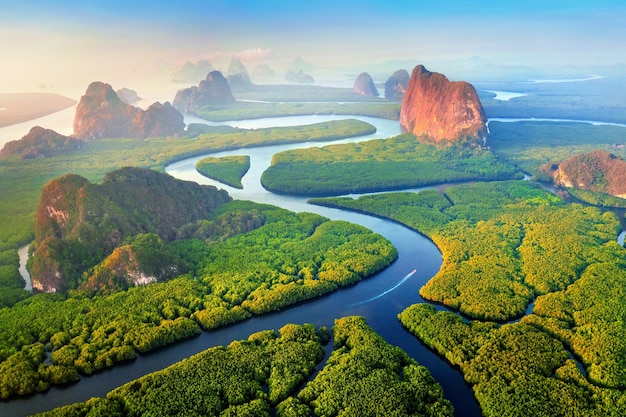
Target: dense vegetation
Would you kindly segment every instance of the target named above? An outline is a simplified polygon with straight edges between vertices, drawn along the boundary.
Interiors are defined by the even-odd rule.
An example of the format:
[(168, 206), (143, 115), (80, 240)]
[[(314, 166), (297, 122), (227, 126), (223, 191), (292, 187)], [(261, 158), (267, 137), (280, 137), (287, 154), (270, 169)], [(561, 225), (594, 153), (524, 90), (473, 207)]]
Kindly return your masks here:
[(24, 284), (18, 272), (18, 260), (15, 256), (18, 246), (32, 242), (34, 235), (35, 213), (43, 186), (50, 180), (71, 172), (83, 176), (90, 181), (101, 181), (106, 173), (125, 166), (152, 168), (159, 170), (172, 161), (199, 154), (220, 150), (292, 142), (330, 140), (373, 133), (374, 127), (358, 120), (344, 120), (305, 126), (249, 130), (216, 128), (196, 130), (198, 137), (178, 138), (156, 138), (139, 141), (131, 139), (104, 139), (86, 142), (85, 146), (74, 152), (42, 159), (32, 159), (22, 160), (15, 156), (0, 156), (0, 176), (2, 183), (0, 190), (0, 283), (7, 284), (0, 292), (0, 306), (9, 306), (29, 294), (22, 289)]
[[(488, 98), (486, 94), (481, 94), (481, 100), (488, 118), (549, 118), (598, 121), (622, 123), (626, 122), (626, 104), (623, 99), (626, 94), (626, 81), (623, 70), (619, 69), (612, 74), (604, 74), (606, 78), (575, 82), (538, 83), (528, 82), (527, 78), (523, 78), (523, 83), (518, 82), (490, 84), (481, 84), (480, 88), (486, 90), (510, 91), (524, 93), (527, 95), (506, 101)], [(579, 75), (572, 78), (581, 78)], [(507, 74), (507, 78), (512, 75)]]
[(598, 252), (592, 249), (614, 241), (619, 229), (619, 221), (611, 213), (603, 214), (597, 209), (575, 205), (567, 205), (533, 183), (516, 181), (457, 186), (446, 189), (445, 196), (432, 191), (364, 196), (356, 200), (345, 198), (312, 200), (316, 203), (359, 210), (394, 219), (424, 233), (434, 241), (443, 253), (444, 264), (438, 273), (419, 292), (425, 298), (442, 303), (475, 318), (494, 320), (507, 320), (523, 314), (527, 306), (536, 295), (562, 290), (579, 278), (581, 272), (598, 258)]
[(277, 102), (314, 102), (318, 103), (331, 102), (341, 102), (346, 103), (355, 102), (388, 103), (384, 98), (364, 96), (353, 92), (351, 88), (342, 88), (313, 85), (282, 84), (284, 85), (256, 84), (244, 91), (238, 91), (234, 93), (238, 100), (262, 101)]
[(69, 174), (45, 184), (37, 213), (34, 247), (31, 270), (34, 287), (47, 291), (63, 291), (69, 288), (76, 288), (84, 274), (111, 253), (127, 239), (141, 233), (154, 233), (167, 242), (176, 239), (177, 230), (187, 224), (209, 218), (220, 205), (232, 200), (226, 192), (212, 187), (175, 179), (169, 175), (146, 169), (127, 167), (108, 173), (101, 184), (93, 184), (78, 175)]
[(238, 102), (234, 105), (224, 107), (206, 106), (195, 111), (198, 116), (204, 119), (215, 122), (286, 116), (313, 115), (357, 115), (381, 118), (385, 119), (398, 120), (400, 112), (400, 104), (387, 102), (383, 103), (338, 103), (334, 102), (318, 103), (264, 103)]
[(617, 208), (626, 208), (626, 199), (610, 195), (605, 193), (573, 188), (567, 188), (567, 192), (580, 201), (597, 206)]
[(250, 156), (227, 156), (220, 158), (210, 157), (200, 160), (196, 163), (196, 170), (205, 176), (235, 188), (242, 189), (241, 180), (250, 167)]
[(270, 416), (274, 410), (279, 417), (322, 416), (421, 416), (436, 417), (453, 416), (453, 410), (429, 372), (396, 347), (392, 347), (370, 329), (361, 317), (347, 317), (336, 321), (334, 329), (334, 350), (324, 367), (313, 381), (308, 382), (296, 397), (296, 391), (314, 371), (316, 365), (323, 357), (322, 344), (329, 338), (325, 329), (316, 330), (312, 325), (287, 325), (281, 328), (278, 336), (273, 330), (253, 334), (245, 341), (236, 341), (225, 347), (212, 348), (163, 370), (140, 378), (110, 392), (105, 399), (92, 399), (86, 402), (63, 407), (38, 415), (44, 417), (108, 415), (113, 416), (154, 415), (181, 416)]
[(441, 148), (418, 142), (412, 134), (406, 134), (388, 139), (287, 151), (274, 155), (271, 166), (263, 174), (261, 180), (264, 188), (277, 193), (304, 195), (337, 195), (416, 187), (435, 183), (477, 180), (491, 180), (521, 177), (520, 173), (511, 165), (501, 162), (489, 151), (474, 147), (449, 147)]
[(626, 252), (614, 239), (621, 227), (612, 213), (602, 214), (598, 209), (560, 202), (557, 198), (528, 182), (505, 182), (449, 187), (443, 196), (436, 191), (365, 196), (355, 200), (348, 198), (320, 199), (315, 202), (369, 212), (397, 220), (421, 231), (433, 239), (443, 252), (444, 264), (439, 273), (420, 290), (423, 297), (442, 302), (474, 318), (500, 320), (520, 315), (529, 301), (536, 297), (532, 313), (516, 323), (500, 324), (493, 322), (469, 321), (451, 312), (437, 311), (432, 305), (420, 304), (408, 308), (398, 317), (407, 329), (461, 370), (467, 382), (471, 384), (485, 416), (619, 416), (625, 413), (626, 362), (626, 315), (623, 307), (626, 303)]
[[(50, 385), (76, 380), (80, 373), (88, 374), (118, 362), (134, 358), (137, 352), (144, 352), (198, 333), (201, 328), (210, 329), (283, 307), (330, 292), (341, 286), (351, 284), (387, 266), (398, 254), (388, 241), (362, 227), (345, 222), (328, 220), (318, 215), (303, 213), (298, 214), (274, 207), (239, 201), (223, 205), (212, 219), (200, 220), (179, 230), (181, 239), (169, 243), (169, 253), (181, 260), (190, 272), (178, 278), (108, 294), (74, 291), (67, 297), (54, 294), (38, 294), (18, 303), (10, 309), (0, 309), (0, 397), (5, 398), (47, 389)], [(53, 365), (43, 363), (48, 352)]]
[(359, 317), (346, 317), (336, 321), (334, 332), (334, 350), (324, 367), (312, 382), (307, 384), (295, 400), (284, 407), (283, 416), (301, 416), (310, 414), (295, 411), (303, 404), (308, 405), (316, 416), (416, 416), (442, 417), (453, 415), (452, 405), (443, 397), (443, 392), (426, 368), (419, 365), (398, 347), (391, 346), (367, 326), (364, 319)]
[[(508, 123), (489, 121), (490, 134), (488, 140), (488, 144), (494, 153), (505, 160), (514, 164), (524, 171), (532, 175), (537, 175), (539, 167), (544, 164), (557, 164), (574, 155), (589, 152), (595, 149), (601, 149), (626, 159), (626, 148), (624, 144), (626, 133), (626, 128), (620, 126), (598, 125), (587, 123), (559, 122), (537, 122), (529, 121)], [(537, 178), (552, 181), (546, 175)]]

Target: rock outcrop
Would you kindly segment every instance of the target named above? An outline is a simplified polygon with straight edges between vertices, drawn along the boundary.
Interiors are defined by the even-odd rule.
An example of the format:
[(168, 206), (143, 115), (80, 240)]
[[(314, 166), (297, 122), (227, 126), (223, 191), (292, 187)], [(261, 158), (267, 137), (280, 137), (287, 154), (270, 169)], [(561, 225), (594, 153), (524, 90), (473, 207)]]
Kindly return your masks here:
[(251, 89), (253, 85), (247, 69), (241, 61), (237, 58), (233, 57), (230, 63), (227, 73), (227, 77), (228, 83), (232, 91), (246, 91)]
[(352, 91), (355, 93), (365, 96), (374, 97), (378, 97), (379, 95), (377, 88), (376, 88), (372, 78), (367, 72), (362, 72), (357, 78), (354, 84)]
[(93, 271), (79, 287), (80, 290), (96, 291), (126, 289), (130, 287), (148, 284), (172, 278), (185, 272), (184, 262), (173, 252), (157, 234), (141, 234), (134, 237), (131, 242), (117, 248), (102, 262), (95, 267)]
[(602, 150), (595, 150), (588, 153), (573, 156), (563, 161), (559, 164), (552, 164), (544, 165), (539, 168), (540, 172), (549, 176), (553, 179), (555, 185), (571, 188), (576, 188), (599, 192), (623, 198), (626, 198), (626, 161), (614, 155)]
[(49, 182), (44, 186), (36, 215), (34, 250), (31, 274), (34, 290), (48, 292), (55, 292), (77, 287), (81, 282), (84, 273), (102, 261), (130, 238), (139, 234), (154, 233), (166, 242), (176, 239), (178, 231), (182, 227), (200, 220), (210, 218), (214, 210), (231, 199), (227, 193), (212, 187), (199, 185), (195, 183), (177, 180), (168, 175), (145, 169), (133, 168), (124, 168), (105, 175), (102, 184), (93, 184), (81, 176), (69, 174)]
[(410, 76), (406, 70), (400, 69), (393, 73), (388, 79), (385, 83), (385, 98), (392, 101), (402, 101), (408, 87)]
[(209, 72), (214, 71), (212, 64), (206, 60), (200, 60), (195, 63), (188, 61), (177, 71), (172, 75), (172, 81), (175, 83), (191, 83), (195, 84), (204, 78)]
[(168, 102), (164, 104), (156, 103), (145, 110), (124, 103), (110, 85), (102, 82), (92, 82), (77, 106), (74, 122), (74, 136), (81, 139), (93, 139), (119, 137), (136, 138), (143, 138), (157, 136), (169, 136), (182, 132), (185, 126), (182, 115), (173, 108)]
[(0, 155), (18, 155), (20, 159), (41, 158), (53, 156), (81, 149), (85, 142), (76, 138), (62, 135), (53, 130), (35, 126), (28, 133), (19, 140), (7, 142), (0, 152)]
[(205, 79), (200, 82), (198, 86), (193, 86), (189, 88), (178, 91), (173, 102), (173, 107), (182, 112), (191, 113), (201, 107), (208, 105), (220, 105), (231, 104), (236, 101), (233, 95), (227, 80), (220, 71), (213, 71), (208, 74)]
[(314, 78), (310, 75), (306, 74), (301, 70), (295, 71), (291, 70), (287, 71), (287, 72), (285, 76), (285, 80), (289, 82), (296, 83), (314, 83)]
[(442, 74), (428, 71), (422, 65), (418, 65), (413, 71), (402, 105), (400, 117), (400, 123), (403, 129), (416, 135), (419, 140), (431, 143), (448, 145), (460, 142), (468, 142), (485, 145), (487, 136), (486, 117), (481, 103), (473, 86), (465, 81), (451, 82)]

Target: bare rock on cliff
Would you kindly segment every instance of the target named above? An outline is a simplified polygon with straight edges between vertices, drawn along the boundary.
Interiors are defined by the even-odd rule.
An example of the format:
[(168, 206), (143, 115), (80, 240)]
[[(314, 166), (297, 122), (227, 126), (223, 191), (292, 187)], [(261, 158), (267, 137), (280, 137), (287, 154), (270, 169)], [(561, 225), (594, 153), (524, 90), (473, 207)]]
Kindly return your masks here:
[(189, 88), (178, 91), (173, 102), (174, 108), (182, 112), (191, 113), (201, 107), (208, 105), (218, 105), (231, 104), (236, 101), (233, 95), (227, 80), (220, 71), (212, 71), (206, 77), (206, 79), (201, 81), (198, 86), (194, 86)]
[(124, 103), (110, 85), (102, 82), (92, 82), (78, 104), (74, 121), (74, 136), (83, 139), (91, 139), (116, 137), (143, 138), (154, 136), (167, 136), (176, 134), (183, 131), (185, 126), (182, 115), (175, 110), (168, 102), (163, 105), (156, 103), (145, 111), (139, 108)]
[(400, 69), (393, 73), (388, 79), (385, 83), (385, 98), (389, 100), (396, 101), (402, 101), (408, 87), (410, 76), (406, 70)]
[(614, 155), (602, 150), (595, 150), (584, 154), (575, 155), (561, 162), (560, 164), (544, 165), (538, 169), (541, 173), (549, 175), (557, 185), (569, 188), (576, 188), (599, 192), (623, 198), (626, 198), (626, 161)]
[(376, 88), (372, 78), (367, 72), (362, 72), (357, 78), (355, 82), (352, 90), (353, 92), (364, 96), (375, 97), (379, 96), (378, 90)]
[(0, 152), (0, 155), (18, 155), (20, 159), (41, 158), (48, 157), (65, 153), (81, 149), (85, 142), (76, 138), (62, 135), (53, 130), (35, 126), (28, 133), (19, 140), (7, 142)]
[(473, 86), (464, 81), (451, 82), (442, 74), (428, 71), (422, 65), (418, 65), (413, 71), (402, 105), (400, 117), (400, 123), (403, 129), (414, 134), (422, 141), (438, 144), (451, 144), (461, 142), (473, 142), (484, 145), (487, 137), (486, 117), (483, 107)]

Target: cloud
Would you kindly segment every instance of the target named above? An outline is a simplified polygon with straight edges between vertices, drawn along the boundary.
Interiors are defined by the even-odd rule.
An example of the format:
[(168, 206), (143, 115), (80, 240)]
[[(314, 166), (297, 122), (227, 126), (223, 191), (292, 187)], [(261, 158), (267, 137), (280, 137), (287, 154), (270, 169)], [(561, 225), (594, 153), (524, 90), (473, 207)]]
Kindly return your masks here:
[(249, 61), (260, 61), (272, 56), (272, 53), (270, 49), (254, 48), (255, 49), (250, 49), (239, 52), (234, 54), (234, 56), (242, 60)]

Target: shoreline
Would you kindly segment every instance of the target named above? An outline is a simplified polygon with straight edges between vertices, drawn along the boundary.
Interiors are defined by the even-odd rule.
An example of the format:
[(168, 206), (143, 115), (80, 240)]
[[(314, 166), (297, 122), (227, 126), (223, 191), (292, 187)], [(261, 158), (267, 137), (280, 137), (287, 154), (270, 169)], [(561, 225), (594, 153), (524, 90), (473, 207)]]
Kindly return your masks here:
[(6, 127), (36, 119), (65, 109), (73, 106), (77, 104), (77, 100), (55, 93), (0, 93), (0, 109), (3, 109), (0, 113), (0, 127)]

